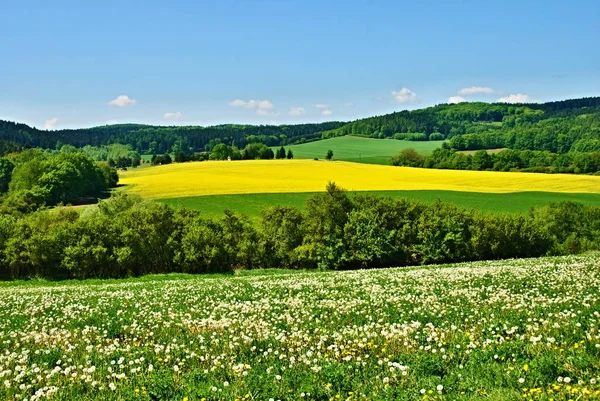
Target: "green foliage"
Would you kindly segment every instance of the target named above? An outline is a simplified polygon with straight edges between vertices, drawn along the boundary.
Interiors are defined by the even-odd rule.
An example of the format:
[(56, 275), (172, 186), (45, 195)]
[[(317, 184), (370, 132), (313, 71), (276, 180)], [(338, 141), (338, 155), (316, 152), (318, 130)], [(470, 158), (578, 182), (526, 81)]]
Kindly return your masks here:
[[(274, 152), (267, 145), (260, 143), (249, 143), (243, 150), (241, 154), (241, 158), (245, 160), (262, 159), (273, 159), (275, 156)], [(279, 150), (283, 149), (283, 147)]]
[(152, 165), (164, 165), (171, 164), (173, 161), (170, 154), (166, 153), (162, 155), (152, 155), (151, 162)]
[(212, 149), (209, 156), (210, 160), (242, 160), (242, 155), (238, 148), (234, 146), (230, 146), (220, 143), (215, 146)]
[(0, 159), (0, 183), (9, 179), (8, 192), (3, 202), (1, 209), (5, 211), (27, 213), (38, 209), (43, 206), (52, 206), (62, 203), (73, 203), (94, 200), (101, 196), (110, 188), (116, 186), (119, 179), (115, 169), (109, 166), (107, 162), (95, 162), (79, 150), (63, 145), (61, 152), (43, 152), (39, 150), (29, 149)]
[(329, 149), (327, 152), (326, 156), (326, 160), (330, 161), (332, 160), (334, 155), (333, 156), (333, 151)]
[(177, 210), (164, 204), (141, 200), (137, 197), (120, 194), (80, 213), (66, 208), (20, 216), (0, 215), (0, 276), (16, 278), (41, 277), (53, 279), (99, 277), (104, 278), (134, 276), (156, 273), (229, 273), (235, 270), (268, 267), (340, 269), (396, 266), (574, 253), (600, 249), (600, 207), (583, 205), (572, 202), (555, 203), (520, 213), (485, 213), (439, 201), (427, 204), (405, 199), (396, 199), (366, 195), (353, 197), (333, 183), (328, 183), (325, 193), (309, 197), (303, 210), (287, 206), (277, 206), (264, 210), (257, 226), (244, 216), (228, 211), (219, 219), (206, 218), (197, 212), (184, 209)]
[(391, 158), (391, 164), (394, 166), (422, 167), (425, 157), (418, 153), (412, 148), (408, 148), (403, 150), (397, 155)]
[(12, 178), (12, 174), (14, 169), (14, 164), (8, 159), (4, 157), (0, 157), (0, 193), (4, 193), (8, 191), (10, 182)]
[(337, 122), (328, 122), (316, 124), (281, 125), (262, 125), (258, 126), (229, 124), (208, 127), (194, 126), (173, 126), (167, 127), (136, 124), (116, 124), (84, 129), (47, 131), (34, 128), (21, 124), (0, 120), (0, 155), (28, 146), (49, 149), (59, 149), (66, 144), (79, 148), (90, 146), (100, 148), (96, 150), (83, 149), (88, 155), (98, 161), (107, 161), (110, 157), (116, 163), (119, 157), (114, 155), (106, 158), (106, 145), (118, 145), (121, 156), (126, 156), (127, 152), (122, 146), (129, 147), (138, 154), (190, 153), (196, 151), (211, 151), (218, 143), (243, 148), (250, 143), (262, 143), (268, 146), (278, 146), (313, 140), (321, 138), (322, 132), (340, 127), (345, 123)]
[(284, 147), (283, 146), (279, 148), (275, 154), (275, 158), (278, 159), (285, 159), (286, 157), (286, 152)]

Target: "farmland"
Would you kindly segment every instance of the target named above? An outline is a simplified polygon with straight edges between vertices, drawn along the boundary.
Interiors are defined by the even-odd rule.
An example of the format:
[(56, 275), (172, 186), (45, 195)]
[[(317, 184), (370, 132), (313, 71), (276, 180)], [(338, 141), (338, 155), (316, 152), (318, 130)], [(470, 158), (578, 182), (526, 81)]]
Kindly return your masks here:
[(0, 355), (0, 400), (81, 399), (263, 400), (334, 399), (404, 400), (481, 399), (509, 400), (528, 399), (597, 399), (600, 394), (600, 315), (600, 279), (597, 273), (600, 254), (579, 256), (487, 262), (419, 268), (210, 277), (188, 276), (151, 276), (140, 279), (53, 283), (0, 283), (0, 339), (5, 350)]
[[(352, 195), (365, 194), (395, 198), (408, 198), (426, 202), (432, 202), (439, 199), (462, 207), (494, 212), (523, 212), (533, 207), (544, 206), (551, 202), (570, 201), (577, 202), (588, 205), (600, 205), (600, 194), (584, 193), (528, 192), (500, 193), (489, 193), (431, 190), (407, 190), (403, 191), (366, 191), (353, 193)], [(305, 193), (278, 193), (219, 195), (210, 195), (160, 199), (160, 201), (177, 208), (186, 208), (200, 210), (205, 216), (216, 217), (221, 217), (225, 208), (255, 219), (260, 216), (261, 211), (273, 205), (291, 206), (302, 209), (307, 199), (316, 194), (311, 192)]]
[[(424, 154), (429, 154), (435, 149), (440, 147), (443, 141), (408, 141), (388, 139), (375, 139), (351, 136), (344, 136), (323, 140), (285, 147), (292, 150), (296, 159), (324, 159), (328, 150), (333, 150), (335, 160), (374, 164), (381, 164), (388, 165), (391, 157), (404, 149), (413, 148), (418, 152)], [(279, 149), (275, 146), (274, 150)]]
[(320, 192), (328, 181), (334, 181), (339, 185), (351, 191), (420, 190), (438, 190), (495, 193), (530, 191), (569, 193), (600, 193), (600, 176), (472, 171), (434, 170), (361, 164), (357, 163), (304, 160), (270, 160), (262, 161), (250, 161), (181, 163), (123, 172), (120, 176), (120, 183), (125, 185), (125, 190), (149, 198), (157, 199), (190, 196), (226, 194)]

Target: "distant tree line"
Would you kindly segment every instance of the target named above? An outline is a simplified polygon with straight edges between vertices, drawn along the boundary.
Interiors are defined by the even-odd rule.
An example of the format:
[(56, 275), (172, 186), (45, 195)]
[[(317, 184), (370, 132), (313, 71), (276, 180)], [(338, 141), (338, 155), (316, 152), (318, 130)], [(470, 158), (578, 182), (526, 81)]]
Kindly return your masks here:
[(348, 269), (452, 262), (575, 253), (598, 248), (600, 244), (600, 207), (565, 202), (514, 214), (485, 212), (460, 208), (440, 201), (430, 204), (372, 196), (351, 196), (333, 184), (329, 184), (325, 193), (311, 197), (303, 210), (292, 207), (274, 206), (264, 210), (259, 224), (252, 224), (246, 217), (226, 211), (221, 219), (208, 219), (200, 212), (184, 209), (177, 210), (159, 202), (143, 201), (136, 197), (120, 194), (80, 213), (68, 208), (21, 215), (0, 214), (0, 275), (6, 279), (41, 277), (52, 279), (121, 277), (170, 272), (199, 273), (230, 272), (235, 269), (279, 267), (292, 268)]
[(600, 172), (600, 151), (592, 152), (572, 152), (560, 154), (543, 151), (508, 149), (492, 153), (482, 149), (472, 154), (467, 154), (444, 148), (436, 149), (429, 155), (421, 155), (411, 148), (403, 150), (390, 159), (390, 163), (395, 166), (421, 167), (439, 169), (505, 171), (514, 171), (548, 173), (560, 173), (593, 174)]
[(259, 143), (251, 143), (241, 150), (235, 146), (231, 146), (220, 143), (213, 148), (209, 155), (209, 160), (256, 160), (254, 159), (268, 160), (276, 158), (279, 159), (293, 159), (293, 152), (289, 148), (286, 153), (285, 147), (281, 147), (275, 152), (265, 144)]
[(220, 143), (242, 149), (252, 143), (262, 143), (271, 147), (305, 142), (320, 139), (323, 132), (342, 126), (343, 122), (328, 122), (316, 124), (281, 125), (244, 125), (230, 124), (207, 127), (194, 126), (168, 127), (133, 124), (121, 124), (82, 129), (49, 131), (36, 129), (23, 124), (0, 120), (0, 150), (2, 154), (26, 148), (58, 149), (65, 144), (80, 148), (87, 146), (100, 147), (112, 144), (120, 144), (128, 146), (139, 154), (151, 154), (209, 152)]

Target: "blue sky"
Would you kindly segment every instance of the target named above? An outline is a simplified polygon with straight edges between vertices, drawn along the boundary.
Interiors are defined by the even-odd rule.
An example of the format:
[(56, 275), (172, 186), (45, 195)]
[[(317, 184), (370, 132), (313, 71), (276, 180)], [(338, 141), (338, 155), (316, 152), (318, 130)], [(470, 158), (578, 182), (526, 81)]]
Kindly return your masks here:
[(116, 122), (135, 122), (156, 124), (289, 123), (348, 120), (399, 110), (419, 108), (450, 101), (474, 100), (541, 101), (600, 95), (600, 7), (597, 0), (552, 1), (513, 0), (381, 1), (374, 0), (316, 1), (268, 0), (172, 1), (64, 1), (0, 0), (0, 118), (56, 129), (90, 126)]

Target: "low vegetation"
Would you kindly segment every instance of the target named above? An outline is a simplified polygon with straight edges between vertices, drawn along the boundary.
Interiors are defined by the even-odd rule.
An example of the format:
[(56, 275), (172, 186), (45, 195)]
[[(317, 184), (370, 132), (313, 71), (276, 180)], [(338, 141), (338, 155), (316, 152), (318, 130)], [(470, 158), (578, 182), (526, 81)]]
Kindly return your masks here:
[(598, 249), (600, 242), (600, 207), (566, 202), (514, 214), (485, 213), (440, 202), (425, 204), (405, 199), (396, 200), (371, 196), (351, 196), (330, 182), (326, 192), (309, 198), (303, 211), (282, 205), (265, 209), (258, 224), (227, 210), (220, 219), (207, 218), (200, 212), (183, 209), (176, 210), (162, 203), (146, 201), (122, 194), (81, 212), (67, 208), (51, 211), (42, 211), (18, 217), (5, 215), (0, 220), (0, 276), (11, 279), (39, 277), (53, 279), (80, 278), (114, 278), (157, 273), (222, 273), (240, 269), (271, 268), (309, 268), (332, 269), (366, 268), (566, 254)]
[[(450, 203), (462, 208), (469, 208), (487, 212), (525, 212), (534, 207), (542, 207), (554, 202), (570, 201), (587, 205), (600, 205), (600, 194), (580, 193), (532, 192), (527, 191), (510, 193), (486, 193), (436, 190), (405, 190), (403, 191), (370, 191), (352, 192), (349, 196), (371, 195), (396, 199), (406, 198), (422, 202), (430, 203), (440, 200), (446, 203)], [(319, 193), (307, 192), (305, 193), (275, 193), (189, 196), (176, 198), (157, 199), (159, 201), (179, 209), (184, 208), (201, 211), (203, 216), (218, 218), (222, 217), (225, 209), (229, 209), (238, 214), (243, 214), (255, 221), (260, 219), (262, 210), (274, 205), (289, 206), (303, 210), (307, 199)]]
[(340, 400), (481, 400), (588, 400), (600, 397), (600, 319), (600, 280), (597, 272), (600, 256), (593, 254), (585, 256), (485, 262), (427, 268), (288, 274), (254, 277), (210, 278), (186, 277), (148, 277), (142, 280), (70, 283), (66, 285), (24, 284), (0, 284), (0, 339), (6, 352), (0, 354), (0, 398), (4, 400), (74, 399), (129, 400)]

